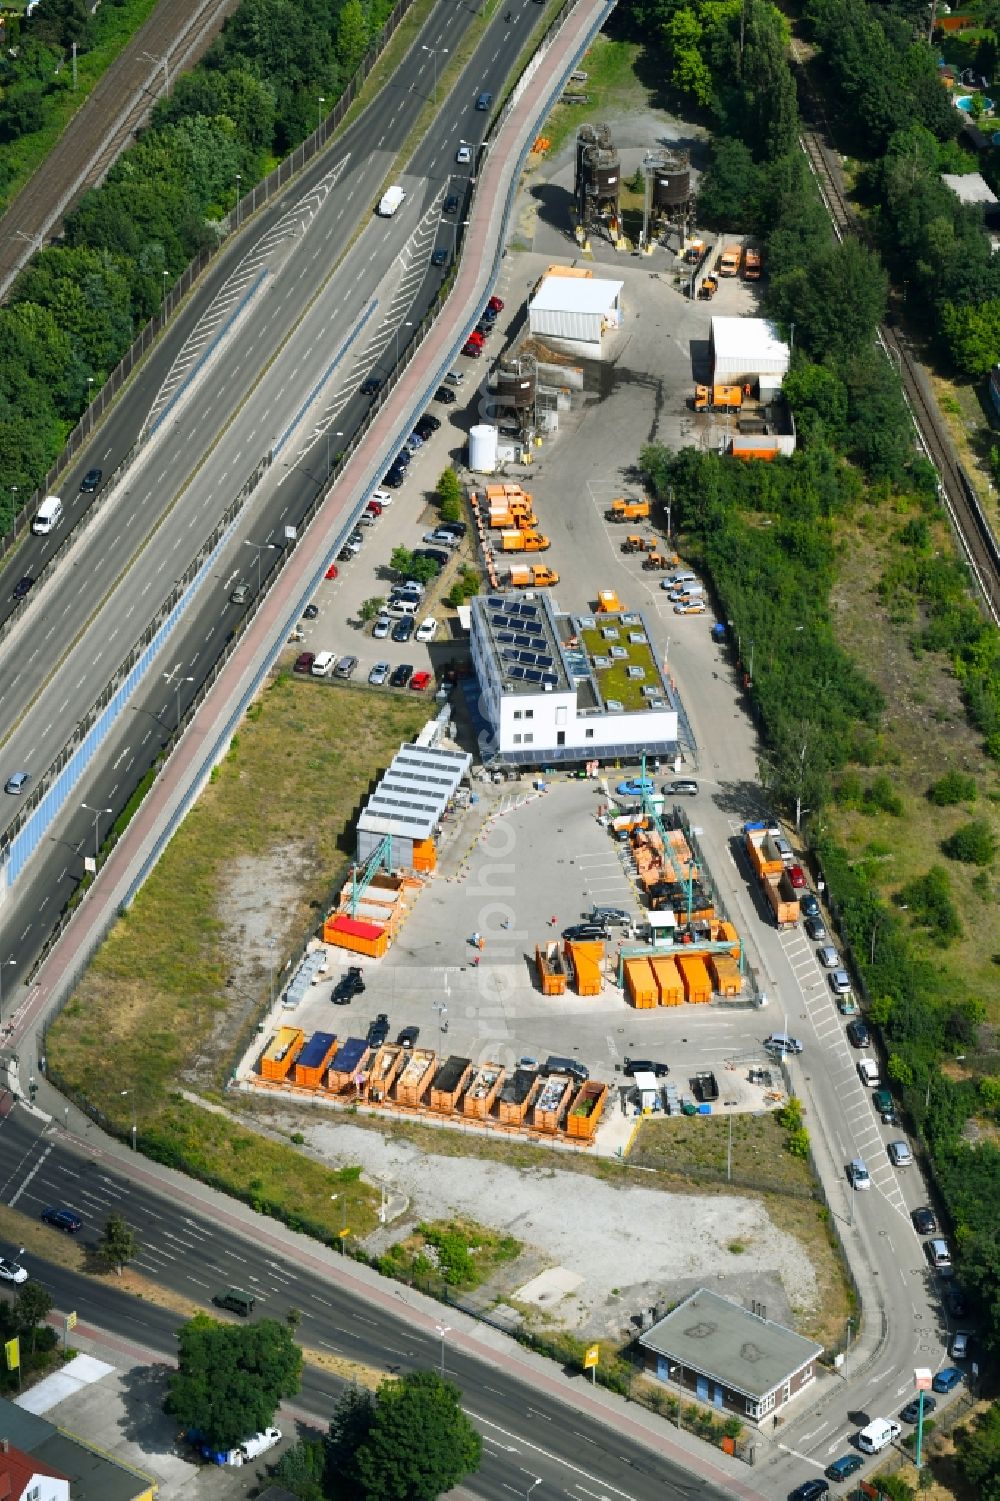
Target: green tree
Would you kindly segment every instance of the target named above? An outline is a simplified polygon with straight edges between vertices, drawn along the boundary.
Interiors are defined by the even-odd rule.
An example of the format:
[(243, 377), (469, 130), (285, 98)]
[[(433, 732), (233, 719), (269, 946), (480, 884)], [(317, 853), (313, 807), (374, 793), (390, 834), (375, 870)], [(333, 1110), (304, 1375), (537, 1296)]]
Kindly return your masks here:
[(122, 1215), (113, 1213), (106, 1221), (104, 1231), (98, 1246), (99, 1255), (121, 1276), (124, 1266), (136, 1256), (140, 1247), (135, 1232)]
[(949, 875), (944, 866), (934, 865), (924, 874), (913, 879), (900, 889), (895, 899), (899, 906), (908, 908), (914, 921), (928, 929), (936, 942), (946, 946), (962, 935), (962, 926), (958, 910), (953, 900)]
[(336, 27), (336, 49), (342, 75), (347, 80), (353, 75), (368, 49), (370, 38), (367, 13), (360, 0), (345, 0), (339, 11)]
[(480, 1467), (482, 1439), (462, 1410), (459, 1388), (431, 1371), (418, 1371), (379, 1385), (369, 1430), (354, 1453), (353, 1467), (366, 1501), (434, 1501)]
[(408, 576), (412, 575), (414, 564), (413, 552), (408, 548), (401, 546), (396, 546), (392, 551), (390, 556), (389, 565), (393, 572), (402, 575)]
[(961, 826), (942, 842), (941, 849), (949, 858), (967, 863), (984, 866), (991, 864), (996, 854), (997, 840), (990, 826), (984, 819), (970, 821)]
[(1000, 359), (1000, 298), (992, 298), (977, 305), (956, 306), (953, 302), (946, 303), (940, 310), (940, 326), (953, 361), (962, 375), (973, 380), (984, 378)]
[(293, 1342), (291, 1331), (277, 1320), (264, 1320), (242, 1327), (224, 1326), (205, 1315), (198, 1315), (182, 1327), (179, 1335), (178, 1370), (171, 1375), (170, 1388), (164, 1405), (167, 1413), (185, 1427), (197, 1427), (211, 1444), (225, 1450), (236, 1445), (247, 1435), (269, 1426), (281, 1401), (298, 1393), (302, 1366), (302, 1352)]
[(440, 571), (440, 565), (432, 559), (424, 557), (414, 557), (408, 575), (423, 584), (427, 584), (437, 576)]
[(958, 1466), (964, 1478), (983, 1501), (1000, 1501), (1000, 1402), (994, 1401), (987, 1410), (978, 1414), (970, 1424), (957, 1430)]
[(328, 1493), (323, 1483), (326, 1459), (325, 1448), (322, 1439), (312, 1440), (299, 1440), (280, 1457), (273, 1469), (272, 1479), (302, 1501), (325, 1501)]
[(977, 796), (977, 783), (972, 775), (953, 770), (946, 773), (928, 788), (927, 797), (935, 806), (947, 806), (959, 803), (975, 801)]
[(699, 220), (712, 227), (727, 227), (745, 221), (749, 204), (757, 190), (758, 172), (750, 150), (742, 141), (729, 137), (717, 140), (713, 145), (712, 159), (701, 181), (698, 196)]
[(30, 1335), (31, 1353), (35, 1352), (38, 1327), (44, 1322), (54, 1305), (54, 1298), (40, 1282), (30, 1279), (19, 1286), (15, 1309), (16, 1325), (21, 1335)]
[(363, 623), (367, 623), (380, 614), (385, 605), (385, 598), (380, 596), (370, 598), (364, 601), (358, 610), (358, 617)]

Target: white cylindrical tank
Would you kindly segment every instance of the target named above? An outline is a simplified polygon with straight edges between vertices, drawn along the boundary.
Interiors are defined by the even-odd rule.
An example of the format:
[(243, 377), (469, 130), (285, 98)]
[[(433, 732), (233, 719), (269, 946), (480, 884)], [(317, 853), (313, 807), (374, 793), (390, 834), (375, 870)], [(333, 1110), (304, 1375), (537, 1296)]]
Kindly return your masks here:
[(497, 465), (498, 427), (486, 424), (477, 424), (470, 429), (469, 442), (469, 467), (472, 471), (486, 474), (495, 473)]

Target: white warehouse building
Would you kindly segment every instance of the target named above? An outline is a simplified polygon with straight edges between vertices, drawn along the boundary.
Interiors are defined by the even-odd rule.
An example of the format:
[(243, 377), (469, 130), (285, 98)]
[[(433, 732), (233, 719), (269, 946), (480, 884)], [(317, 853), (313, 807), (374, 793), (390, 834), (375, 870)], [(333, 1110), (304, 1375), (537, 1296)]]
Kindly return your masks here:
[(528, 306), (530, 335), (557, 343), (561, 350), (597, 360), (604, 358), (604, 336), (620, 329), (623, 316), (623, 281), (594, 278), (550, 275), (544, 277)]
[(711, 353), (714, 383), (719, 384), (750, 384), (758, 388), (761, 400), (765, 401), (780, 391), (790, 363), (790, 348), (780, 337), (776, 325), (768, 319), (713, 316), (711, 320)]
[(648, 626), (640, 611), (577, 616), (560, 613), (550, 597), (509, 593), (474, 597), (471, 606), (471, 654), (479, 689), (479, 710), (488, 725), (482, 759), (525, 767), (636, 758), (644, 753), (672, 761), (677, 754), (678, 714), (674, 690), (659, 665)]

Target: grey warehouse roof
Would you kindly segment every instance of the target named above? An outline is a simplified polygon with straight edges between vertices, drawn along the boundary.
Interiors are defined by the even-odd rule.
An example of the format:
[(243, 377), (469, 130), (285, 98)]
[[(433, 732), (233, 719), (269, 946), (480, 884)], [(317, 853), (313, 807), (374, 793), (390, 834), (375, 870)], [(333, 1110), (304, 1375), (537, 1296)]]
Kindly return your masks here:
[(411, 743), (401, 747), (367, 803), (358, 821), (359, 832), (421, 840), (431, 837), (450, 800), (471, 766), (471, 755), (464, 752), (421, 747)]
[(722, 1385), (756, 1399), (766, 1396), (821, 1353), (823, 1347), (783, 1326), (761, 1318), (716, 1293), (700, 1288), (639, 1338), (640, 1345), (690, 1370), (710, 1377)]

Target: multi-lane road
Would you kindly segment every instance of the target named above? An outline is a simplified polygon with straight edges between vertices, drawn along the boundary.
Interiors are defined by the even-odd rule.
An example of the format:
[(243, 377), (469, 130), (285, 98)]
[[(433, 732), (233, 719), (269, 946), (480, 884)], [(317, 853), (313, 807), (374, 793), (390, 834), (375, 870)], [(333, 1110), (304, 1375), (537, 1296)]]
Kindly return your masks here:
[[(84, 872), (84, 862), (154, 760), (247, 610), (228, 598), (237, 579), (265, 590), (288, 528), (296, 528), (316, 496), (329, 459), (356, 431), (372, 404), (358, 389), (369, 373), (386, 380), (448, 270), (429, 265), (436, 246), (453, 254), (476, 162), (457, 162), (459, 144), (479, 142), (490, 116), (474, 107), (483, 88), (497, 93), (540, 12), (531, 0), (516, 0), (508, 23), (498, 11), (401, 177), (408, 198), (393, 219), (373, 218), (373, 206), (442, 69), (474, 20), (474, 8), (437, 5), (400, 70), (361, 118), (304, 172), (292, 190), (258, 217), (217, 261), (60, 488), (68, 511), (63, 528), (48, 537), (30, 538), (0, 576), (0, 630), (8, 623), (0, 666), (0, 783), (19, 769), (41, 779), (257, 464), (271, 452), (275, 457), (205, 582), (84, 781), (71, 793), (49, 836), (0, 905), (0, 948), (7, 1013), (28, 970)], [(94, 466), (111, 475), (142, 433), (145, 441), (121, 479), (96, 502), (79, 492), (81, 477)], [(94, 504), (98, 507), (76, 543), (46, 576), (42, 571), (68, 533)], [(39, 579), (20, 614), (11, 620), (13, 586), (22, 577)], [(0, 799), (0, 838), (18, 815), (18, 801)], [(442, 213), (449, 194), (459, 197), (456, 213)]]
[[(568, 1496), (583, 1501), (595, 1495), (613, 1501), (684, 1501), (759, 1494), (715, 1465), (711, 1450), (695, 1451), (690, 1474), (669, 1453), (670, 1435), (651, 1424), (646, 1442), (618, 1407), (595, 1408), (584, 1378), (558, 1391), (551, 1382), (518, 1372), (500, 1340), (491, 1351), (484, 1339), (480, 1355), (469, 1353), (465, 1318), (442, 1309), (437, 1320), (379, 1278), (362, 1282), (350, 1261), (346, 1278), (336, 1276), (321, 1253), (296, 1252), (292, 1239), (266, 1228), (254, 1236), (248, 1213), (224, 1202), (190, 1202), (157, 1186), (155, 1170), (126, 1173), (119, 1162), (18, 1109), (0, 1122), (0, 1199), (31, 1217), (49, 1203), (69, 1203), (84, 1219), (83, 1240), (94, 1243), (109, 1213), (122, 1213), (137, 1230), (141, 1248), (134, 1265), (150, 1282), (208, 1307), (214, 1294), (234, 1284), (255, 1292), (258, 1314), (282, 1319), (292, 1307), (302, 1314), (297, 1337), (303, 1345), (383, 1372), (442, 1366), (462, 1390), (464, 1403), (484, 1437), (484, 1465), (466, 1487), (489, 1501), (523, 1493), (534, 1477), (542, 1477), (536, 1501)], [(76, 1310), (80, 1321), (173, 1359), (176, 1353), (177, 1314), (25, 1254), (31, 1273), (50, 1289), (60, 1311)], [(335, 1377), (308, 1365), (298, 1405), (324, 1424), (342, 1388)], [(453, 1325), (442, 1341), (435, 1326), (442, 1318)]]

